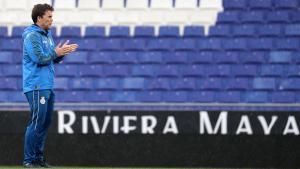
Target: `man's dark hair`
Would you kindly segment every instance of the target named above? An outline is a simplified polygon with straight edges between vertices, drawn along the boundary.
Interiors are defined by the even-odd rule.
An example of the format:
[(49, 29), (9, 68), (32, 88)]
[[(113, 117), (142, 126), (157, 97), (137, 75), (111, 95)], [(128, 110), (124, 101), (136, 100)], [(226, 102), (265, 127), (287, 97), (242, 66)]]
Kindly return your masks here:
[(32, 10), (32, 14), (31, 14), (33, 22), (36, 23), (37, 21), (38, 16), (42, 17), (46, 12), (47, 11), (54, 11), (54, 10), (52, 6), (48, 4), (38, 4), (34, 6)]

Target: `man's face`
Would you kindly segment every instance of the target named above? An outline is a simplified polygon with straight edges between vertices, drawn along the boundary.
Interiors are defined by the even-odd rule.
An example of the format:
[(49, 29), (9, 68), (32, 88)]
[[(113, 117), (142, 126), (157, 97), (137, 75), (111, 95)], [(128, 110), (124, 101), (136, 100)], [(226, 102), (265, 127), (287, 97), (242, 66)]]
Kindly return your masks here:
[(50, 29), (51, 26), (53, 21), (52, 16), (52, 11), (48, 10), (49, 11), (46, 11), (44, 15), (42, 17), (38, 17), (38, 22), (41, 27), (41, 28), (46, 30)]

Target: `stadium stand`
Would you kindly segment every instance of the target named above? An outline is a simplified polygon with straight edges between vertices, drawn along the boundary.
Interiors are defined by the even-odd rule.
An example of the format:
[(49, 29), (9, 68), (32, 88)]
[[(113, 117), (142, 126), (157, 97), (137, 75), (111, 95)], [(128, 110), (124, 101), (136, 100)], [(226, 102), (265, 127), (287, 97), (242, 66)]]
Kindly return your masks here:
[[(0, 77), (2, 84), (0, 88), (0, 102), (24, 102), (24, 98), (20, 97), (21, 87), (21, 59), (22, 41), (21, 36), (24, 26), (31, 24), (26, 18), (30, 18), (30, 10), (35, 2), (45, 2), (53, 4), (55, 8), (53, 33), (56, 42), (66, 39), (76, 42), (80, 45), (79, 51), (65, 58), (64, 63), (56, 66), (56, 84), (55, 89), (59, 90), (57, 100), (59, 102), (136, 102), (147, 103), (151, 102), (210, 103), (299, 103), (300, 99), (296, 96), (299, 91), (300, 75), (300, 44), (299, 40), (300, 34), (300, 4), (298, 0), (162, 0), (87, 0), (57, 0), (53, 1), (45, 0), (22, 0), (18, 3), (10, 0), (0, 1)], [(21, 22), (16, 18), (23, 18)]]

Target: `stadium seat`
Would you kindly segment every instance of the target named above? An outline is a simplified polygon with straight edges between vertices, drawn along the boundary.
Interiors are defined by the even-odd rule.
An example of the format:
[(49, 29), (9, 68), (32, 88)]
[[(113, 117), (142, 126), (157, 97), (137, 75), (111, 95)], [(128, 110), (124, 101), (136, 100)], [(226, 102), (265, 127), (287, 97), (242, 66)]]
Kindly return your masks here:
[(300, 4), (298, 0), (274, 0), (274, 4), (275, 8), (279, 10), (284, 9), (297, 9), (297, 6), (298, 8)]
[(17, 79), (15, 78), (7, 77), (3, 77), (5, 78), (1, 78), (2, 83), (1, 84), (0, 89), (3, 90), (16, 90), (20, 87), (18, 87)]
[(102, 3), (102, 9), (109, 10), (122, 10), (120, 9), (124, 8), (125, 4), (124, 6), (124, 0), (103, 0)]
[(210, 27), (209, 32), (209, 36), (212, 37), (229, 37), (231, 36), (231, 32), (230, 27), (229, 25), (218, 25)]
[(14, 28), (13, 26), (12, 33), (12, 37), (17, 38), (22, 38), (22, 35), (26, 27), (24, 26), (15, 26)]
[(76, 0), (55, 0), (54, 3), (54, 8), (57, 10), (62, 10), (60, 11), (67, 10), (75, 10), (76, 6)]
[(220, 64), (238, 64), (239, 60), (240, 57), (244, 57), (239, 55), (241, 54), (241, 52), (231, 51), (227, 51), (226, 53), (224, 52), (219, 52), (215, 54), (214, 55), (214, 62)]
[(236, 24), (240, 22), (240, 17), (239, 19), (240, 13), (236, 11), (225, 11), (223, 12), (218, 14), (217, 20), (217, 24)]
[(123, 41), (123, 49), (127, 51), (141, 51), (145, 50), (146, 46), (146, 40), (142, 38), (127, 38), (129, 39), (125, 39), (121, 40)]
[(187, 53), (185, 52), (169, 52), (164, 54), (163, 55), (163, 62), (166, 64), (186, 64), (188, 62), (187, 59)]
[(23, 92), (19, 91), (9, 91), (8, 93), (7, 91), (8, 97), (7, 101), (8, 100), (12, 102), (19, 102), (19, 103), (23, 102), (23, 103), (27, 102), (25, 95), (24, 96)]
[(219, 78), (211, 77), (213, 78), (208, 78), (204, 80), (198, 80), (197, 83), (198, 88), (202, 90), (211, 90), (218, 91), (223, 89), (223, 78)]
[(258, 39), (257, 38), (253, 39), (249, 39), (248, 44), (249, 42), (249, 48), (254, 51), (260, 51), (260, 50), (264, 51), (268, 51), (272, 49), (273, 49), (274, 45), (273, 44), (273, 39), (271, 38), (262, 38)]
[(167, 90), (171, 90), (171, 83), (170, 85), (171, 81), (170, 78), (157, 78), (153, 79), (149, 79), (145, 84), (147, 89), (151, 91), (158, 91)]
[(6, 65), (4, 69), (2, 69), (3, 75), (5, 75), (7, 77), (21, 77), (22, 75), (22, 66), (20, 65), (14, 64), (10, 64), (12, 65)]
[(137, 26), (135, 27), (134, 36), (137, 37), (142, 37), (147, 38), (154, 37), (155, 35), (155, 31), (153, 26)]
[(207, 75), (210, 77), (229, 77), (231, 74), (231, 67), (232, 66), (219, 64), (215, 66), (208, 66), (207, 71)]
[(197, 3), (199, 2), (196, 0), (176, 0), (175, 3), (175, 7), (178, 11), (178, 9), (183, 9), (187, 10), (194, 9), (199, 6), (198, 5)]
[(249, 6), (251, 10), (272, 10), (272, 0), (250, 0), (249, 2)]
[(3, 52), (3, 50), (6, 51), (22, 51), (23, 42), (22, 39), (18, 38), (8, 38), (6, 39), (2, 39), (0, 44), (0, 48)]
[(56, 77), (54, 80), (54, 89), (57, 90), (68, 90), (70, 88), (69, 83), (71, 81), (67, 78), (63, 77)]
[(191, 92), (187, 92), (188, 98), (188, 102), (206, 103), (210, 103), (215, 102), (215, 94), (216, 96), (215, 92), (211, 91), (193, 91)]
[(199, 50), (202, 51), (218, 51), (222, 50), (222, 40), (219, 38), (207, 38), (203, 39), (199, 39), (196, 45), (197, 45)]
[(8, 36), (8, 28), (3, 26), (0, 26), (0, 38), (3, 38)]
[(171, 91), (165, 91), (162, 96), (163, 98), (163, 102), (185, 102), (187, 99), (187, 92), (183, 91), (169, 92)]
[(178, 77), (180, 75), (179, 68), (180, 70), (180, 66), (178, 65), (164, 65), (162, 66), (158, 69), (157, 76), (162, 77)]
[(126, 8), (130, 10), (147, 10), (149, 5), (148, 0), (127, 0), (126, 3)]
[(240, 59), (243, 64), (262, 64), (266, 63), (267, 52), (259, 51), (256, 51), (252, 52), (245, 52), (241, 53), (241, 55)]
[(162, 102), (162, 93), (158, 91), (142, 91), (144, 92), (140, 92), (138, 95), (138, 100), (142, 102)]
[(138, 62), (137, 59), (137, 52), (114, 52), (113, 54), (112, 52), (111, 59), (112, 59), (114, 64), (134, 64)]
[(87, 60), (88, 52), (78, 51), (77, 52), (71, 53), (66, 57), (64, 58), (64, 62), (68, 64), (82, 64), (87, 63)]
[(229, 39), (225, 39), (222, 41), (222, 45), (226, 51), (243, 51), (247, 49), (248, 48), (247, 44), (247, 40), (244, 38), (227, 38)]
[(179, 27), (177, 26), (163, 26), (159, 27), (159, 37), (179, 37)]
[(300, 65), (290, 65), (288, 68), (287, 73), (287, 77), (300, 77)]
[(241, 23), (245, 23), (250, 24), (250, 23), (252, 24), (256, 23), (257, 24), (261, 24), (265, 22), (264, 13), (259, 11), (244, 11), (246, 12), (241, 12)]
[(256, 27), (258, 27), (252, 24), (243, 24), (241, 25), (234, 25), (232, 29), (234, 29), (231, 31), (233, 31), (232, 33), (234, 37), (255, 37), (256, 35)]
[(256, 90), (269, 90), (274, 91), (276, 88), (276, 83), (275, 78), (254, 78), (253, 83), (253, 89)]
[(120, 87), (120, 79), (118, 78), (97, 78), (99, 79), (95, 79), (94, 83), (95, 89), (102, 91), (113, 90), (118, 90)]
[(271, 96), (270, 99), (271, 97), (271, 102), (276, 103), (294, 103), (296, 99), (295, 97), (296, 97), (294, 92), (273, 92), (269, 95)]
[(274, 64), (290, 64), (292, 60), (292, 52), (284, 51), (273, 51), (275, 52), (271, 52), (269, 58), (269, 63)]
[(113, 39), (108, 38), (104, 39), (99, 39), (97, 43), (97, 48), (102, 51), (117, 51), (121, 49), (121, 40), (119, 39)]
[(174, 91), (179, 91), (194, 90), (196, 89), (196, 83), (194, 78), (182, 78), (178, 79), (175, 79), (171, 81), (171, 86)]
[(290, 16), (289, 12), (285, 11), (272, 11), (268, 13), (267, 16), (266, 21), (267, 19), (267, 23), (273, 23), (286, 24), (290, 22), (290, 18), (289, 14)]
[[(286, 36), (293, 37), (299, 37), (300, 35), (300, 24), (289, 24), (291, 25), (286, 25), (284, 32)], [(1, 31), (1, 27), (0, 29)]]
[(183, 66), (181, 70), (181, 73), (183, 77), (202, 77), (206, 76), (206, 67), (202, 65), (193, 64), (193, 65), (190, 66), (190, 65)]
[(83, 77), (99, 77), (103, 76), (103, 70), (101, 65), (78, 65), (79, 71), (80, 76)]
[(145, 87), (145, 82), (144, 78), (132, 78), (128, 77), (128, 78), (121, 79), (121, 88), (124, 90), (143, 90)]
[(112, 98), (111, 100), (112, 95), (110, 91), (88, 91), (84, 92), (84, 94), (83, 99), (90, 102), (111, 102)]
[(244, 91), (245, 91), (249, 89), (250, 89), (249, 84), (249, 78), (227, 78), (224, 83), (225, 85), (225, 89), (228, 90), (234, 91), (236, 90), (241, 91), (239, 90)]
[(299, 11), (295, 11), (291, 13), (291, 21), (294, 23), (300, 23), (300, 12)]
[(277, 65), (271, 64), (273, 65), (263, 65), (261, 66), (261, 70), (260, 75), (266, 77), (280, 77), (284, 76), (284, 74), (285, 70), (283, 65)]
[(94, 88), (93, 80), (92, 78), (88, 78), (83, 77), (79, 78), (75, 78), (71, 80), (73, 82), (70, 85), (71, 89), (78, 90), (90, 90)]
[(159, 64), (163, 63), (163, 53), (160, 51), (153, 51), (149, 52), (142, 52), (140, 56), (138, 58), (139, 62), (143, 64)]
[(250, 92), (246, 92), (245, 95), (245, 102), (248, 103), (267, 103), (269, 101), (268, 98), (269, 97), (268, 92), (264, 91), (248, 91)]
[(91, 52), (90, 56), (89, 57), (89, 63), (96, 64), (109, 64), (113, 63), (111, 56), (113, 52), (107, 51), (103, 51), (101, 52)]
[(80, 11), (85, 10), (93, 10), (98, 11), (100, 8), (100, 1), (98, 0), (79, 0), (78, 3), (78, 8)]
[(171, 50), (171, 41), (170, 39), (156, 38), (154, 39), (150, 39), (148, 42), (147, 49), (151, 51), (167, 51)]
[(223, 103), (240, 103), (241, 101), (241, 93), (238, 91), (227, 91), (225, 92), (221, 92), (217, 93), (218, 102)]
[(78, 51), (96, 51), (97, 49), (97, 41), (98, 43), (97, 39), (89, 39), (83, 38), (76, 41), (76, 42), (79, 46)]
[(189, 38), (196, 38), (203, 37), (204, 35), (204, 27), (200, 26), (185, 26), (184, 28), (184, 32), (183, 36)]
[(23, 0), (17, 0), (13, 1), (7, 0), (3, 0), (4, 2), (4, 7), (7, 11), (11, 10), (15, 11), (22, 10), (24, 11), (27, 10), (27, 1)]
[(206, 51), (204, 52), (200, 52), (192, 53), (189, 55), (189, 59), (192, 64), (209, 64), (214, 63), (215, 59), (214, 61), (214, 55), (217, 53), (215, 52), (210, 51)]
[(63, 26), (61, 29), (61, 37), (65, 38), (72, 37), (72, 38), (77, 37), (81, 37), (81, 31), (80, 27), (74, 26)]
[(252, 77), (257, 76), (257, 68), (259, 68), (255, 65), (246, 64), (242, 65), (238, 65), (232, 66), (232, 72), (235, 77)]
[(138, 98), (139, 92), (133, 91), (121, 91), (119, 92), (114, 92), (112, 95), (112, 101), (115, 102), (138, 102)]
[(87, 26), (85, 29), (84, 37), (87, 38), (97, 38), (104, 37), (105, 35), (105, 28), (101, 26)]
[(14, 59), (13, 61), (14, 55), (14, 53), (12, 52), (1, 52), (0, 50), (0, 64), (9, 64), (13, 63)]
[(283, 33), (283, 30), (281, 25), (275, 24), (270, 24), (266, 25), (263, 25), (258, 27), (258, 35), (261, 37), (281, 37)]
[(105, 76), (110, 77), (125, 77), (129, 75), (129, 66), (125, 65), (106, 65), (104, 66), (103, 67), (103, 72)]
[(151, 0), (150, 7), (151, 9), (160, 10), (171, 10), (169, 9), (173, 8), (173, 1), (171, 0)]
[(196, 44), (196, 40), (193, 38), (186, 38), (182, 39), (182, 38), (179, 39), (180, 38), (176, 39), (171, 42), (173, 47), (174, 47), (174, 50), (179, 51), (195, 51), (197, 49)]
[(293, 50), (293, 51), (298, 49), (299, 47), (299, 39), (297, 38), (279, 38), (275, 40), (275, 45), (277, 50)]
[(287, 91), (288, 90), (295, 91), (299, 91), (300, 89), (300, 78), (288, 78), (286, 79), (282, 79), (280, 82), (279, 86), (279, 90)]
[(59, 77), (74, 77), (78, 75), (79, 75), (78, 65), (72, 65), (62, 64), (60, 65), (61, 64), (57, 65), (56, 64), (55, 69), (56, 75)]
[(116, 38), (120, 38), (129, 37), (130, 35), (129, 27), (127, 26), (111, 26), (110, 29), (109, 36), (113, 38), (115, 37)]
[(158, 70), (158, 66), (156, 65), (149, 64), (145, 65), (134, 65), (132, 68), (132, 76), (137, 77), (152, 77), (156, 76)]
[(223, 5), (226, 10), (237, 10), (241, 11), (246, 10), (248, 6), (247, 7), (248, 3), (247, 2), (249, 1), (245, 0), (223, 0)]

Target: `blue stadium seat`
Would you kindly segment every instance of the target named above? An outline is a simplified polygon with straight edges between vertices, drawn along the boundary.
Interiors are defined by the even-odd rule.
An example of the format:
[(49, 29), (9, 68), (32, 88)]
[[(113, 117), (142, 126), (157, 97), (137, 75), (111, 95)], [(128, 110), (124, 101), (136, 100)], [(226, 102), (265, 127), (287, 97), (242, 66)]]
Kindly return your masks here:
[(183, 91), (175, 91), (177, 92), (171, 91), (167, 91), (163, 93), (162, 98), (163, 96), (163, 101), (166, 102), (186, 102), (187, 100), (187, 92)]
[(300, 4), (300, 2), (297, 0), (274, 0), (274, 7), (275, 5), (276, 9), (280, 10), (281, 9), (298, 9), (298, 8)]
[(197, 43), (198, 49), (201, 51), (218, 51), (222, 50), (222, 39), (220, 38), (202, 38), (204, 39), (199, 39)]
[(225, 87), (223, 87), (227, 90), (240, 90), (245, 91), (249, 89), (249, 78), (229, 78), (225, 79), (225, 83), (224, 81)]
[(165, 90), (171, 90), (171, 83), (170, 85), (171, 81), (170, 78), (154, 78), (156, 79), (152, 79), (146, 80), (148, 81), (144, 84), (148, 87), (145, 87), (149, 90), (154, 91), (160, 90), (158, 91)]
[(279, 89), (282, 90), (287, 91), (285, 90), (299, 91), (300, 89), (300, 78), (286, 78), (288, 79), (283, 79), (281, 80), (279, 85)]
[(250, 10), (272, 10), (272, 0), (250, 0), (249, 3)]
[(290, 25), (286, 25), (285, 28), (285, 34), (286, 36), (295, 37), (297, 36), (298, 38), (300, 35), (300, 24), (288, 24)]
[(93, 51), (97, 50), (97, 39), (88, 39), (84, 38), (82, 39), (76, 40), (76, 42), (79, 46), (78, 50), (83, 51)]
[(181, 72), (182, 76), (185, 77), (202, 77), (206, 76), (206, 68), (208, 67), (198, 64), (199, 65), (195, 64), (194, 64), (192, 65), (186, 65), (182, 67)]
[(99, 39), (97, 44), (97, 48), (102, 51), (119, 51), (121, 48), (121, 40), (119, 39), (112, 39), (109, 38), (105, 39)]
[[(9, 64), (13, 63), (14, 59), (13, 61), (14, 55), (14, 53), (12, 52), (1, 52), (0, 50), (0, 64)], [(21, 58), (20, 59), (21, 61)]]
[(294, 103), (296, 99), (296, 96), (294, 92), (272, 92), (271, 95), (271, 101), (274, 103)]
[(12, 64), (10, 65), (5, 65), (5, 67), (3, 67), (2, 72), (4, 76), (9, 77), (21, 77), (22, 75), (22, 65)]
[(261, 64), (266, 63), (266, 60), (267, 52), (259, 51), (256, 51), (252, 52), (245, 52), (241, 53), (241, 57), (240, 58), (242, 63), (245, 64)]
[(80, 76), (83, 77), (99, 77), (103, 76), (103, 70), (101, 65), (88, 65), (82, 64), (84, 65), (78, 65), (79, 71)]
[(210, 77), (229, 77), (231, 74), (231, 66), (222, 64), (219, 64), (215, 66), (208, 66), (207, 69), (207, 75)]
[(84, 98), (85, 98), (84, 96), (87, 91), (59, 91), (61, 92), (56, 92), (56, 100), (59, 102), (73, 102), (77, 103), (78, 102), (83, 102)]
[(111, 94), (112, 95), (110, 91), (85, 91), (84, 94), (83, 98), (85, 101), (86, 102), (111, 102), (111, 96), (112, 98)]
[(0, 90), (0, 102), (6, 102), (10, 99), (8, 97), (10, 92), (6, 90)]
[(8, 96), (8, 100), (6, 102), (10, 101), (11, 102), (27, 102), (26, 98), (22, 91), (11, 91), (7, 92)]
[(217, 24), (236, 24), (240, 22), (240, 17), (239, 19), (240, 13), (241, 12), (231, 11), (224, 11), (226, 12), (219, 13), (217, 17)]
[(111, 26), (110, 29), (110, 34), (109, 32), (110, 37), (115, 38), (120, 38), (129, 37), (130, 35), (130, 31), (128, 26)]
[(290, 22), (290, 15), (288, 11), (272, 11), (268, 13), (267, 16), (267, 23), (275, 23), (286, 24)]
[(179, 37), (179, 27), (177, 26), (160, 26), (159, 29), (159, 37)]
[(256, 90), (269, 90), (274, 91), (276, 88), (276, 83), (275, 78), (254, 78), (253, 83), (253, 89)]
[(152, 26), (137, 26), (135, 27), (134, 36), (136, 37), (140, 37), (147, 38), (154, 37), (155, 35), (154, 27)]
[(3, 26), (0, 26), (0, 38), (3, 38), (8, 36), (8, 28)]
[(222, 42), (222, 44), (225, 50), (230, 51), (243, 51), (247, 49), (248, 48), (247, 44), (247, 40), (244, 38), (229, 38), (231, 39), (227, 38), (229, 39), (224, 39)]
[(107, 65), (103, 66), (103, 72), (105, 76), (110, 77), (122, 77), (129, 76), (129, 70), (130, 72), (129, 68), (130, 69), (128, 65)]
[(100, 38), (105, 37), (105, 28), (102, 26), (87, 26), (85, 30), (85, 32), (84, 37), (87, 38)]
[(138, 95), (138, 100), (141, 102), (162, 102), (162, 93), (158, 91), (142, 91), (144, 92), (140, 92)]
[(295, 50), (299, 49), (299, 39), (297, 38), (279, 38), (281, 39), (276, 39), (275, 41), (275, 45), (278, 51), (279, 50)]
[(111, 58), (115, 64), (134, 64), (138, 62), (137, 58), (137, 54), (139, 53), (136, 52), (114, 52), (113, 54), (112, 52)]
[(51, 26), (50, 31), (53, 38), (57, 38), (57, 30), (55, 26)]
[(261, 68), (261, 76), (268, 77), (280, 77), (284, 76), (285, 70), (284, 71), (284, 66), (282, 65), (277, 65), (271, 64), (273, 65), (262, 65)]
[(231, 36), (231, 32), (230, 27), (229, 25), (216, 25), (209, 28), (209, 36), (212, 37), (227, 37)]
[(202, 90), (202, 89), (207, 90), (222, 90), (224, 86), (223, 83), (223, 78), (218, 78), (212, 77), (214, 78), (208, 78), (204, 80), (200, 79), (202, 80), (197, 80), (197, 87)]
[(123, 90), (143, 90), (145, 87), (145, 79), (143, 78), (135, 78), (129, 77), (127, 78), (121, 79), (121, 86)]
[(75, 78), (71, 80), (71, 84), (70, 85), (71, 89), (78, 90), (90, 90), (94, 89), (94, 85), (93, 80), (92, 78), (88, 78), (82, 77), (80, 78)]
[(211, 91), (190, 91), (192, 92), (187, 92), (188, 94), (188, 101), (191, 102), (206, 103), (210, 103), (215, 102), (215, 94), (216, 96), (215, 92)]
[(99, 79), (95, 79), (94, 82), (95, 89), (102, 91), (114, 90), (118, 90), (120, 87), (120, 79), (118, 78), (97, 78)]
[(104, 51), (102, 52), (91, 52), (90, 56), (89, 57), (89, 62), (93, 64), (109, 64), (113, 63), (111, 56), (113, 52), (108, 51)]
[(263, 25), (258, 27), (258, 35), (261, 37), (281, 37), (283, 33), (283, 29), (281, 25), (279, 24), (269, 24), (267, 25)]
[(141, 56), (138, 56), (138, 59), (141, 64), (159, 64), (163, 63), (163, 52), (159, 51), (150, 51), (148, 52), (144, 52), (139, 55)]
[(56, 65), (55, 68), (56, 75), (59, 77), (74, 77), (78, 75), (79, 74), (78, 65), (72, 65), (62, 64), (58, 64), (60, 65)]
[(269, 96), (267, 91), (248, 91), (250, 92), (246, 92), (245, 95), (245, 102), (248, 103), (265, 103), (269, 102), (268, 97)]
[(254, 50), (258, 51), (259, 50), (268, 51), (272, 49), (273, 49), (273, 39), (271, 38), (259, 38), (261, 39), (254, 38), (256, 39), (251, 39), (247, 42), (249, 42), (249, 46), (248, 48), (252, 49), (250, 50)]
[(223, 5), (226, 10), (241, 10), (239, 11), (247, 10), (248, 1), (246, 0), (223, 0)]
[(238, 52), (232, 51), (234, 52), (229, 51), (228, 52), (224, 53), (226, 52), (219, 52), (214, 55), (214, 59), (215, 63), (222, 64), (238, 64), (239, 60), (240, 57), (244, 57), (242, 56), (240, 56), (240, 52)]
[(70, 88), (69, 83), (70, 82), (72, 82), (68, 79), (70, 78), (61, 77), (57, 77), (53, 80), (55, 81), (54, 85), (54, 89), (57, 90), (68, 90)]
[(114, 92), (112, 95), (112, 101), (115, 102), (138, 102), (138, 98), (139, 92), (131, 91), (117, 91), (119, 92)]
[(132, 68), (132, 76), (137, 77), (151, 77), (156, 76), (156, 72), (158, 71), (158, 66), (156, 65), (146, 64), (148, 65), (134, 65)]
[(264, 13), (260, 11), (244, 11), (246, 12), (242, 12), (241, 15), (241, 23), (249, 23), (247, 24), (252, 23), (261, 24), (265, 22)]
[(184, 32), (183, 36), (189, 38), (195, 38), (204, 37), (204, 27), (200, 26), (185, 26), (184, 28)]
[(124, 50), (131, 51), (141, 51), (145, 50), (146, 46), (146, 42), (145, 39), (139, 38), (131, 38), (129, 39), (123, 39), (123, 46)]
[(178, 77), (180, 74), (179, 69), (182, 68), (178, 65), (162, 65), (164, 66), (160, 66), (157, 73), (157, 76), (162, 77)]
[(180, 79), (175, 79), (171, 81), (171, 85), (172, 89), (176, 91), (189, 90), (195, 90), (196, 88), (196, 83), (194, 78), (178, 78)]
[(300, 13), (298, 10), (291, 13), (291, 19), (292, 23), (300, 23)]
[(173, 46), (172, 44), (173, 48), (174, 46), (174, 50), (179, 51), (193, 51), (197, 49), (196, 46), (196, 40), (194, 39), (188, 38), (184, 38), (186, 39), (177, 39), (172, 41)]
[(22, 51), (23, 44), (23, 40), (19, 38), (4, 38), (6, 39), (1, 39), (0, 44), (0, 50), (9, 51)]
[(61, 29), (61, 34), (60, 36), (64, 38), (68, 38), (69, 37), (73, 38), (77, 37), (81, 37), (81, 30), (79, 26), (63, 26)]
[(165, 64), (187, 64), (188, 60), (188, 54), (187, 52), (183, 52), (177, 51), (178, 52), (173, 52), (167, 53), (163, 55), (163, 60)]
[(66, 62), (68, 64), (82, 64), (87, 63), (88, 52), (78, 51), (77, 52), (71, 53), (67, 56), (64, 58), (64, 62)]
[(251, 24), (244, 24), (240, 25), (234, 25), (232, 29), (234, 30), (232, 30), (233, 32), (233, 36), (236, 37), (255, 37), (257, 33), (256, 34), (256, 29), (257, 25)]
[(22, 35), (26, 27), (27, 26), (14, 26), (12, 29), (12, 37), (18, 38), (22, 38)]
[(194, 52), (189, 54), (189, 59), (192, 64), (209, 64), (214, 63), (214, 56), (216, 53), (217, 52), (206, 51), (204, 52), (200, 52), (194, 53)]
[(167, 51), (171, 50), (171, 41), (170, 39), (160, 38), (156, 38), (154, 39), (150, 39), (148, 42), (147, 49), (151, 51)]
[(257, 76), (257, 70), (258, 66), (249, 64), (243, 64), (245, 65), (240, 65), (232, 66), (232, 74), (236, 77), (252, 77)]
[(287, 77), (300, 77), (300, 65), (289, 65), (287, 72)]
[(272, 51), (271, 53), (270, 51), (269, 62), (269, 63), (274, 64), (290, 64), (292, 61), (292, 52), (284, 51)]
[(17, 90), (19, 88), (18, 86), (17, 79), (15, 78), (8, 77), (10, 78), (4, 77), (6, 78), (1, 78), (1, 82), (0, 89), (2, 90), (6, 89), (4, 90)]
[(225, 92), (221, 92), (217, 93), (218, 102), (223, 103), (240, 103), (241, 101), (241, 93), (238, 91), (227, 91)]

